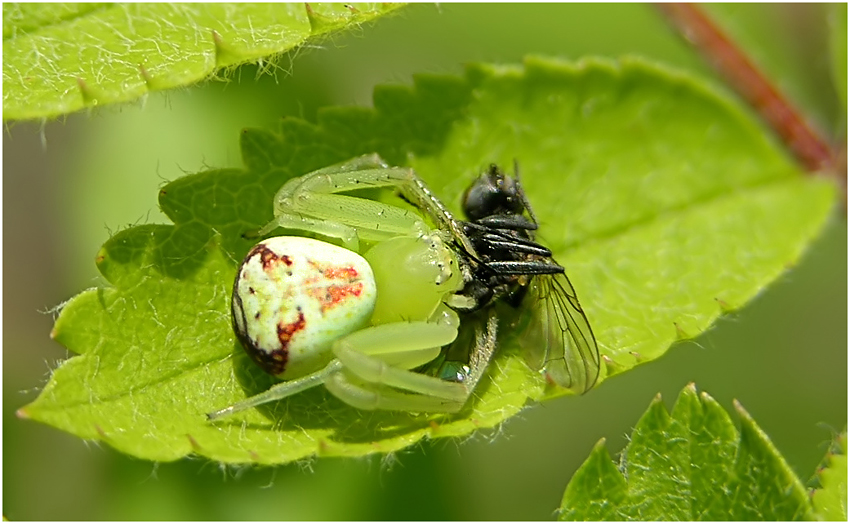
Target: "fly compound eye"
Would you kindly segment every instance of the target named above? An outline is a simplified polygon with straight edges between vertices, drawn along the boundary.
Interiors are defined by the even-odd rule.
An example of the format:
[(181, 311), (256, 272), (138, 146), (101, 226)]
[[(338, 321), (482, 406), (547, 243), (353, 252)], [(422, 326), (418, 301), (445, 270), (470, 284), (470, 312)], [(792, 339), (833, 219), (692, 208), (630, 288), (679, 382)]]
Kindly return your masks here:
[(468, 220), (474, 221), (489, 215), (491, 206), (490, 203), (497, 189), (490, 179), (486, 174), (482, 174), (468, 187), (463, 196), (462, 205), (465, 214)]
[(466, 190), (463, 197), (463, 207), (466, 217), (472, 222), (488, 216), (503, 214), (521, 214), (524, 209), (523, 201), (519, 196), (516, 181), (512, 178), (505, 175), (496, 164), (491, 164), (487, 171), (481, 174)]

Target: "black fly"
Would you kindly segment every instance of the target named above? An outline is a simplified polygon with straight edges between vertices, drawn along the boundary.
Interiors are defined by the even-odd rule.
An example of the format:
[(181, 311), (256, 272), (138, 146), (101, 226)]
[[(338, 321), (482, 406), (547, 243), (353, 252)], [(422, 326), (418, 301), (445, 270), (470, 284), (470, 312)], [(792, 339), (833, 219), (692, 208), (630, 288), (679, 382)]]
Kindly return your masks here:
[[(518, 335), (527, 361), (535, 369), (543, 369), (554, 383), (580, 393), (592, 388), (599, 376), (600, 357), (596, 341), (589, 323), (563, 267), (554, 260), (550, 250), (535, 241), (534, 236), (538, 223), (517, 176), (511, 178), (493, 164), (469, 186), (463, 198), (463, 208), (468, 221), (457, 221), (473, 250), (458, 246), (471, 273), (461, 294), (468, 298), (468, 303), (455, 309), (484, 318), (481, 312), (488, 310), (486, 329), (478, 329), (476, 348), (495, 343), (496, 319), (491, 306), (500, 299), (516, 308), (522, 306), (531, 310), (531, 320)], [(470, 369), (480, 367), (475, 361), (480, 358), (475, 350), (470, 356)], [(483, 351), (483, 358), (489, 360), (495, 347)]]

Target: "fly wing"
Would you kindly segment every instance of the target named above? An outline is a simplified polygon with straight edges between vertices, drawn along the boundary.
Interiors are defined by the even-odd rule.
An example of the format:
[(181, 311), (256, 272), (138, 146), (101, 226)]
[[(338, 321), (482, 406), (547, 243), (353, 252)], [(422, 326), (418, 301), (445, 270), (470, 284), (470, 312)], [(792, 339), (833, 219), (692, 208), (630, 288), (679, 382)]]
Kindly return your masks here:
[(530, 323), (520, 337), (527, 362), (536, 369), (544, 369), (550, 379), (559, 385), (581, 394), (592, 388), (598, 377), (600, 369), (600, 356), (596, 341), (586, 316), (579, 303), (574, 289), (564, 273), (538, 276), (533, 279), (524, 303), (532, 310)]

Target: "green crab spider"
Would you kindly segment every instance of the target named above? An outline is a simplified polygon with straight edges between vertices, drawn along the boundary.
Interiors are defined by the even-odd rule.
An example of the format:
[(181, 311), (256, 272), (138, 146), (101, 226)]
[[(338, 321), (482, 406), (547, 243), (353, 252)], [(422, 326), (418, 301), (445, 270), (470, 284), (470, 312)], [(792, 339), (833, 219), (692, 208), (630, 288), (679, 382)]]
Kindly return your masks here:
[[(436, 360), (457, 337), (460, 321), (453, 307), (464, 308), (470, 300), (459, 293), (471, 276), (468, 266), (449, 245), (453, 242), (464, 242), (465, 236), (455, 234), (456, 221), (412, 169), (389, 166), (374, 153), (288, 180), (274, 197), (274, 219), (258, 231), (263, 236), (278, 228), (295, 229), (338, 240), (344, 248), (305, 237), (274, 237), (260, 242), (249, 252), (237, 272), (232, 302), (234, 332), (250, 356), (266, 371), (284, 380), (266, 391), (207, 415), (212, 420), (280, 399), (322, 384), (330, 393), (356, 408), (425, 412), (456, 412), (461, 410), (484, 373), (495, 350), (497, 320), (492, 310), (483, 325), (476, 327), (474, 346), (466, 363), (445, 362), (436, 377), (411, 370)], [(426, 214), (437, 227), (431, 228), (419, 214), (395, 206), (341, 193), (372, 187), (394, 188)], [(472, 246), (466, 245), (466, 253), (474, 253)]]

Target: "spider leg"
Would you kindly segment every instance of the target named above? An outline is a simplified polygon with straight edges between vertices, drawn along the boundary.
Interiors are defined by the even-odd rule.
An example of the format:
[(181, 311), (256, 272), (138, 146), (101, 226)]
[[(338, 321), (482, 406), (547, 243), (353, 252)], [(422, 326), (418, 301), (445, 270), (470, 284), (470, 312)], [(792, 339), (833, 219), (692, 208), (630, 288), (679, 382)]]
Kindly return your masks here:
[(339, 222), (334, 222), (296, 214), (287, 213), (278, 215), (271, 221), (254, 234), (251, 235), (259, 237), (266, 235), (278, 228), (297, 229), (295, 230), (310, 231), (331, 238), (339, 238), (342, 242), (345, 248), (356, 252), (359, 247), (359, 238), (356, 229), (352, 227)]
[(376, 153), (370, 153), (353, 158), (338, 164), (325, 167), (312, 172), (312, 174), (331, 174), (341, 172), (353, 171), (371, 169), (386, 168), (388, 164)]
[[(361, 409), (377, 409), (422, 412), (456, 412), (462, 409), (474, 389), (483, 376), (496, 349), (496, 336), (498, 320), (495, 311), (490, 309), (483, 326), (476, 326), (475, 343), (466, 365), (448, 361), (441, 371), (441, 376), (452, 375), (452, 380), (430, 376), (389, 365), (378, 357), (382, 349), (373, 347), (368, 355), (338, 343), (334, 350), (338, 360), (343, 364), (343, 370), (328, 377), (325, 383), (326, 389), (345, 402)], [(446, 367), (453, 365), (455, 369), (447, 372)]]
[(439, 372), (441, 377), (462, 383), (469, 392), (473, 391), (485, 373), (497, 347), (498, 317), (494, 308), (488, 308), (485, 317), (475, 325), (474, 344), (468, 355), (466, 362), (449, 360), (444, 363)]
[[(457, 335), (457, 328), (451, 325), (426, 322), (400, 322), (375, 326), (359, 331), (334, 342), (333, 353), (342, 364), (345, 372), (364, 382), (402, 389), (407, 391), (463, 403), (468, 396), (467, 384), (447, 381), (408, 370), (432, 361), (440, 354), (441, 347), (454, 341)], [(395, 361), (396, 365), (390, 364), (390, 360)]]
[(300, 378), (279, 383), (271, 387), (270, 389), (227, 407), (207, 414), (207, 419), (211, 421), (270, 402), (283, 399), (326, 382), (329, 377), (342, 369), (342, 364), (335, 360), (319, 371)]
[(465, 402), (453, 401), (421, 394), (407, 393), (390, 388), (374, 384), (358, 384), (352, 381), (343, 373), (336, 373), (325, 382), (325, 386), (328, 391), (348, 404), (362, 410), (373, 410), (377, 409), (399, 411), (445, 413), (453, 413), (461, 410)]
[[(461, 225), (411, 168), (389, 167), (376, 155), (367, 155), (336, 166), (321, 169), (289, 181), (280, 189), (275, 198), (275, 215), (296, 214), (304, 214), (325, 220), (324, 214), (317, 216), (313, 213), (315, 196), (331, 194), (373, 187), (395, 187), (407, 201), (412, 203), (428, 215), (440, 229), (451, 231), (452, 236), (469, 253), (475, 257), (475, 249), (463, 231)], [(342, 212), (341, 221), (347, 223), (350, 210), (337, 207), (337, 212)], [(428, 228), (423, 225), (407, 232), (420, 233)], [(276, 227), (270, 224), (263, 229), (267, 232)], [(386, 227), (387, 220), (382, 216), (381, 223)], [(312, 202), (307, 205), (307, 199)], [(382, 204), (372, 203), (378, 206)]]
[(439, 202), (432, 202), (433, 195), (411, 169), (387, 166), (377, 155), (367, 155), (336, 166), (321, 169), (290, 180), (275, 195), (274, 218), (257, 233), (264, 236), (279, 227), (308, 231), (332, 238), (340, 238), (345, 248), (358, 251), (361, 240), (376, 242), (400, 235), (423, 236), (431, 231), (420, 216), (410, 211), (392, 205), (337, 193), (367, 188), (393, 187), (406, 194), (416, 195), (415, 201), (429, 204), (427, 208), (422, 208), (432, 216), (438, 224), (454, 224), (452, 217)]

